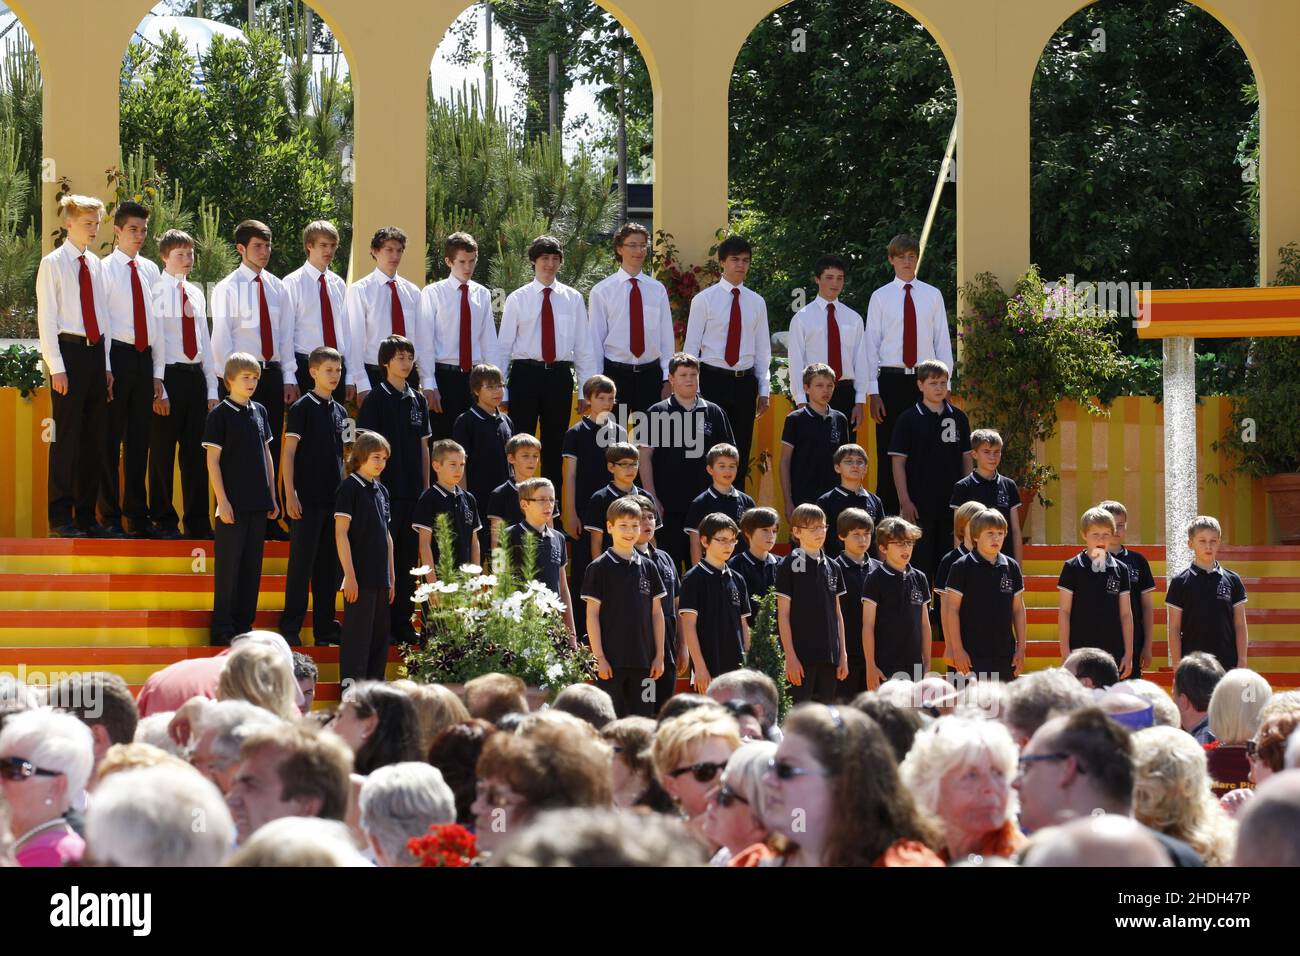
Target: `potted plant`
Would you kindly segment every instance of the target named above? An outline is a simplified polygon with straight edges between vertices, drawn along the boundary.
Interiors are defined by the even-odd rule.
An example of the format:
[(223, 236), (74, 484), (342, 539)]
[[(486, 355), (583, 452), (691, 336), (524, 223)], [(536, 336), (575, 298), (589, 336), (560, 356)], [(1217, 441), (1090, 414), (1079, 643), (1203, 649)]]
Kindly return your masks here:
[(744, 667), (766, 674), (773, 680), (778, 690), (778, 708), (777, 721), (782, 722), (793, 705), (785, 670), (785, 659), (777, 624), (777, 597), (774, 591), (770, 591), (759, 600), (759, 612), (750, 636), (750, 644), (744, 659)]
[[(1300, 365), (1300, 337), (1262, 337), (1251, 340), (1244, 383), (1239, 393), (1231, 398), (1229, 424), (1213, 448), (1227, 452), (1239, 472), (1262, 479), (1263, 486), (1270, 499), (1283, 544), (1300, 543), (1300, 417), (1295, 414), (1295, 402), (1300, 401), (1300, 383), (1295, 374)], [(1293, 241), (1279, 251), (1281, 262), (1274, 286), (1300, 286), (1300, 247)]]
[(1003, 437), (1004, 449), (1000, 471), (1017, 482), (1024, 505), (1037, 497), (1046, 508), (1053, 503), (1041, 492), (1046, 482), (1058, 477), (1051, 467), (1035, 458), (1035, 445), (1052, 437), (1058, 424), (1058, 402), (1072, 398), (1091, 414), (1103, 418), (1110, 413), (1095, 397), (1127, 368), (1119, 347), (1114, 314), (1097, 308), (1095, 303), (1063, 281), (1045, 286), (1036, 266), (1031, 266), (1008, 296), (992, 274), (982, 273), (960, 290), (967, 309), (958, 333), (963, 348), (954, 391), (964, 399), (973, 427), (995, 428)]

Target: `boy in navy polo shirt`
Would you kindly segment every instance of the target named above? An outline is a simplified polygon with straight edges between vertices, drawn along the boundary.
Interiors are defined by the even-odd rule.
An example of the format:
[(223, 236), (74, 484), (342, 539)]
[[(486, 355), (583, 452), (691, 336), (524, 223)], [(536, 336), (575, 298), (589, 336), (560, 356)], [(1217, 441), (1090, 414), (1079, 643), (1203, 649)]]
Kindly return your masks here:
[(889, 451), (892, 473), (899, 500), (900, 516), (920, 527), (923, 535), (916, 547), (912, 563), (929, 578), (933, 578), (940, 556), (949, 549), (952, 538), (952, 514), (950, 503), (953, 486), (972, 469), (969, 422), (965, 413), (948, 402), (949, 369), (942, 361), (928, 360), (918, 364), (914, 372), (922, 399), (901, 414), (893, 428)]
[(506, 445), (515, 432), (511, 419), (500, 410), (504, 387), (504, 379), (500, 370), (490, 364), (475, 365), (469, 376), (469, 387), (476, 402), (457, 418), (452, 428), (452, 438), (465, 449), (467, 464), (463, 486), (474, 498), (480, 509), (478, 517), (482, 529), (479, 534), (480, 549), (483, 554), (490, 554), (492, 541), (486, 507), (494, 490), (510, 479), (511, 475), (506, 453)]
[(840, 608), (845, 628), (845, 640), (848, 663), (848, 676), (837, 683), (836, 698), (842, 701), (849, 701), (867, 689), (867, 666), (863, 642), (863, 585), (869, 572), (877, 563), (869, 554), (875, 526), (874, 520), (867, 512), (857, 508), (847, 508), (836, 517), (836, 536), (842, 549), (835, 559), (845, 583), (845, 594), (840, 597)]
[(1020, 566), (1001, 552), (1008, 528), (1006, 520), (998, 511), (986, 509), (972, 518), (969, 530), (975, 549), (953, 563), (947, 578), (943, 601), (944, 633), (948, 655), (957, 671), (965, 675), (973, 671), (982, 679), (1009, 681), (1023, 670), (1027, 644), (1027, 616), (1023, 599), (1024, 584)]
[(698, 693), (705, 694), (713, 677), (741, 668), (749, 643), (750, 604), (744, 581), (728, 567), (727, 563), (735, 549), (740, 534), (738, 526), (730, 516), (713, 512), (699, 522), (698, 532), (705, 549), (702, 560), (688, 571), (683, 581), (680, 608), (681, 627), (693, 668), (692, 685)]
[[(827, 516), (828, 526), (836, 528), (839, 515), (848, 508), (862, 509), (871, 517), (874, 529), (885, 516), (881, 499), (864, 487), (868, 469), (868, 456), (860, 444), (843, 444), (836, 450), (832, 459), (833, 467), (839, 478), (839, 484), (821, 496), (816, 503)], [(834, 557), (841, 551), (841, 541), (837, 538), (833, 541), (828, 534), (825, 550)], [(868, 553), (871, 558), (879, 558), (874, 541), (869, 541)], [(856, 642), (850, 639), (848, 647), (853, 648)]]
[(930, 614), (932, 635), (936, 635), (938, 640), (943, 640), (943, 600), (948, 575), (953, 564), (962, 557), (972, 551), (974, 547), (969, 528), (971, 520), (978, 514), (988, 509), (978, 501), (970, 501), (961, 505), (953, 512), (954, 534), (958, 544), (940, 560), (931, 586), (935, 596)]
[(609, 505), (616, 499), (630, 495), (645, 495), (654, 499), (635, 483), (640, 457), (636, 446), (624, 442), (611, 445), (605, 449), (606, 460), (610, 481), (602, 488), (596, 491), (586, 505), (583, 515), (583, 525), (589, 537), (589, 554), (591, 559), (597, 558), (606, 546), (603, 529)]
[(586, 605), (588, 639), (597, 661), (597, 686), (611, 695), (617, 716), (653, 716), (657, 682), (664, 672), (664, 615), (662, 600), (666, 595), (656, 564), (636, 551), (636, 543), (641, 534), (642, 509), (634, 498), (626, 497), (615, 500), (608, 508), (606, 528), (611, 540), (610, 548), (593, 560), (586, 570), (582, 595)]
[[(484, 505), (480, 499), (480, 514), (491, 527), (491, 549), (496, 550), (501, 533), (507, 528), (524, 520), (521, 508), (519, 487), (523, 482), (539, 476), (541, 457), (541, 442), (534, 436), (520, 433), (510, 437), (505, 446), (506, 459), (511, 477), (492, 490)], [(548, 520), (547, 525), (552, 527), (553, 521)]]
[(638, 552), (654, 561), (659, 571), (666, 594), (663, 601), (665, 628), (664, 653), (664, 672), (655, 683), (655, 701), (656, 713), (676, 692), (677, 677), (688, 674), (689, 660), (684, 639), (677, 624), (681, 580), (670, 555), (653, 544), (658, 518), (658, 509), (648, 496), (640, 495), (632, 498), (641, 506), (641, 533), (637, 545)]
[(712, 446), (706, 457), (706, 469), (712, 480), (712, 485), (693, 500), (685, 519), (685, 530), (689, 539), (690, 565), (698, 564), (702, 555), (699, 524), (707, 514), (723, 513), (737, 523), (744, 512), (756, 506), (754, 500), (747, 494), (734, 487), (734, 483), (739, 471), (739, 452), (733, 445), (723, 443)]
[(1128, 567), (1117, 560), (1109, 551), (1115, 528), (1114, 517), (1103, 508), (1091, 508), (1083, 514), (1079, 525), (1086, 549), (1064, 564), (1057, 583), (1059, 592), (1058, 628), (1061, 657), (1063, 661), (1073, 650), (1084, 647), (1097, 647), (1106, 651), (1118, 662), (1120, 679), (1129, 678), (1132, 668), (1133, 636)]
[[(635, 429), (634, 439), (642, 453), (641, 481), (653, 499), (661, 503), (662, 525), (658, 541), (680, 567), (689, 555), (684, 529), (686, 515), (693, 500), (707, 488), (712, 480), (706, 469), (705, 452), (718, 443), (736, 444), (732, 424), (721, 407), (701, 397), (699, 393), (700, 361), (692, 355), (677, 352), (669, 362), (669, 382), (673, 392), (666, 400), (653, 404), (648, 411), (644, 428)], [(752, 429), (752, 422), (746, 422), (743, 427)]]
[(389, 446), (384, 437), (373, 432), (359, 432), (351, 449), (352, 474), (340, 484), (336, 495), (334, 521), (337, 552), (343, 572), (344, 618), (339, 659), (340, 678), (346, 690), (349, 681), (384, 680), (390, 639), (390, 608), (396, 598), (393, 538), (389, 532), (390, 520), (387, 489), (377, 480), (387, 465)]
[(816, 502), (839, 483), (834, 457), (836, 450), (850, 440), (848, 421), (844, 414), (831, 407), (830, 400), (835, 388), (835, 373), (826, 364), (813, 364), (804, 369), (802, 377), (808, 403), (787, 415), (783, 426), (780, 471), (786, 517), (790, 516), (797, 505)]
[(544, 478), (531, 477), (519, 482), (517, 502), (522, 513), (520, 521), (505, 529), (504, 542), (510, 550), (512, 570), (522, 578), (525, 544), (534, 550), (535, 580), (543, 584), (557, 595), (565, 607), (564, 618), (572, 648), (577, 647), (572, 604), (565, 568), (567, 551), (564, 535), (548, 526), (555, 508), (555, 491), (553, 483)]
[(417, 637), (410, 622), (410, 599), (414, 589), (414, 577), (408, 573), (416, 564), (418, 542), (411, 522), (416, 502), (429, 486), (430, 461), (428, 440), (432, 434), (427, 402), (421, 391), (408, 383), (415, 363), (415, 345), (402, 335), (390, 335), (379, 344), (377, 357), (385, 375), (368, 394), (358, 414), (357, 428), (379, 433), (389, 442), (391, 454), (381, 479), (388, 492), (396, 567), (399, 571), (395, 585), (397, 597), (392, 608), (392, 637), (399, 643), (414, 643)]
[(866, 574), (861, 599), (863, 605), (861, 639), (867, 666), (868, 689), (876, 690), (882, 682), (901, 673), (918, 683), (930, 669), (931, 633), (928, 611), (930, 592), (926, 576), (910, 564), (912, 552), (921, 535), (920, 529), (901, 518), (888, 517), (876, 528), (876, 540), (883, 559)]
[(252, 629), (257, 606), (267, 519), (275, 520), (279, 514), (272, 488), (274, 469), (269, 448), (273, 436), (263, 406), (251, 399), (260, 380), (261, 364), (249, 353), (235, 352), (226, 359), (223, 376), (229, 393), (207, 416), (202, 444), (207, 450), (207, 468), (217, 504), (214, 547), (215, 566), (211, 644), (227, 647), (234, 636)]
[(1144, 670), (1152, 670), (1152, 646), (1154, 631), (1154, 612), (1152, 595), (1157, 587), (1147, 558), (1139, 552), (1128, 549), (1124, 544), (1127, 528), (1127, 510), (1120, 501), (1106, 500), (1097, 505), (1111, 514), (1115, 521), (1115, 530), (1110, 547), (1111, 554), (1128, 568), (1130, 580), (1130, 599), (1133, 624), (1133, 667), (1130, 679), (1140, 679)]
[(968, 501), (976, 501), (1003, 514), (1009, 523), (1010, 535), (1010, 556), (1020, 563), (1022, 559), (1022, 544), (1019, 514), (1021, 506), (1019, 490), (1014, 481), (998, 472), (1003, 450), (1003, 441), (999, 433), (992, 429), (980, 429), (970, 433), (974, 470), (953, 485), (950, 507), (954, 509)]
[(797, 545), (782, 561), (776, 572), (776, 592), (778, 596), (778, 622), (792, 698), (796, 704), (811, 700), (828, 704), (833, 701), (837, 682), (849, 676), (843, 619), (838, 598), (846, 592), (839, 566), (821, 551), (827, 532), (824, 513), (815, 505), (803, 504), (796, 507), (791, 517), (792, 540)]
[(748, 546), (733, 556), (728, 564), (745, 582), (750, 601), (750, 622), (757, 623), (760, 602), (775, 585), (776, 570), (780, 562), (771, 552), (776, 543), (780, 518), (774, 509), (767, 507), (750, 508), (741, 518), (739, 526)]
[(335, 542), (334, 503), (339, 484), (344, 478), (343, 449), (348, 417), (341, 404), (332, 398), (343, 376), (342, 355), (333, 348), (317, 347), (305, 359), (314, 387), (288, 409), (281, 469), (285, 487), (285, 509), (290, 522), (290, 550), (279, 631), (291, 646), (300, 646), (299, 632), (306, 614), (309, 588), (312, 594), (314, 638), (317, 645), (337, 643), (339, 630), (335, 620), (335, 601), (341, 575)]
[(1218, 564), (1217, 557), (1222, 538), (1220, 523), (1212, 516), (1199, 516), (1187, 525), (1188, 546), (1195, 557), (1190, 567), (1169, 580), (1166, 594), (1167, 630), (1171, 667), (1177, 668), (1183, 654), (1201, 650), (1214, 655), (1226, 670), (1247, 667), (1248, 635), (1245, 608), (1247, 596), (1241, 577)]
[(442, 557), (436, 535), (436, 516), (446, 514), (450, 521), (454, 553), (450, 556), (454, 567), (469, 564), (481, 567), (478, 532), (480, 527), (476, 500), (462, 487), (466, 461), (465, 451), (454, 441), (446, 439), (433, 443), (432, 460), (436, 480), (420, 498), (414, 510), (411, 525), (418, 538), (418, 553), (421, 566), (428, 567), (427, 582), (437, 580), (438, 565)]

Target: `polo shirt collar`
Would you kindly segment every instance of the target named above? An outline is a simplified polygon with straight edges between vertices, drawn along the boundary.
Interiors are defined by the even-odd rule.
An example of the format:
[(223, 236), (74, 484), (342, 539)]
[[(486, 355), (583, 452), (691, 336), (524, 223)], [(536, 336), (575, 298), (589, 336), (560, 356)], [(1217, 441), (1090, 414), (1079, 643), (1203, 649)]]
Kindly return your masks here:
[[(318, 406), (325, 403), (315, 394), (314, 390), (307, 392), (307, 397), (311, 399)], [(327, 401), (332, 402), (332, 397)]]
[(638, 551), (634, 548), (631, 558), (625, 559), (622, 557), (611, 547), (606, 552), (617, 562), (623, 564), (638, 564), (642, 561), (642, 557)]
[(440, 483), (435, 481), (430, 487), (434, 489), (444, 498), (457, 496), (460, 491), (459, 486), (455, 486), (451, 492), (448, 492)]
[(525, 529), (543, 538), (547, 537), (551, 530), (544, 526), (540, 529), (533, 526), (524, 518), (521, 522)]
[(976, 483), (991, 484), (997, 483), (1000, 476), (1000, 473), (996, 471), (992, 478), (985, 478), (975, 469), (970, 473)]
[(1212, 568), (1207, 570), (1200, 567), (1193, 561), (1189, 567), (1193, 574), (1207, 575), (1217, 574), (1221, 572), (1221, 567), (1217, 559)]
[(366, 478), (358, 472), (353, 472), (351, 477), (359, 482), (363, 487), (372, 488), (376, 485), (375, 481)]
[(720, 574), (727, 575), (731, 575), (731, 569), (725, 565), (720, 569), (715, 568), (706, 560), (702, 558), (698, 566), (704, 569), (707, 574), (714, 575)]
[[(946, 398), (943, 403), (943, 407), (940, 411), (936, 412), (931, 411), (926, 405), (924, 400), (918, 401), (915, 407), (919, 410), (921, 414), (929, 416), (935, 416), (947, 414), (952, 414), (954, 410)], [(972, 474), (976, 473), (972, 471)]]
[(706, 408), (708, 404), (706, 400), (697, 393), (693, 406), (689, 409), (679, 401), (674, 393), (669, 396), (669, 402), (675, 407), (684, 411), (693, 411)]
[(470, 410), (479, 420), (486, 421), (500, 418), (499, 413), (490, 416), (481, 409), (477, 403), (471, 407)]
[(860, 489), (856, 492), (853, 492), (841, 485), (838, 485), (832, 490), (844, 497), (851, 497), (866, 498), (868, 494), (865, 489)]
[(887, 561), (880, 562), (882, 567), (885, 572), (893, 576), (900, 577), (904, 572), (899, 572), (892, 567)]
[(713, 484), (707, 489), (710, 496), (716, 499), (729, 498), (737, 498), (739, 493), (738, 490), (733, 486), (729, 492), (719, 492)]
[(389, 395), (405, 397), (414, 395), (409, 384), (406, 385), (404, 391), (400, 393), (390, 385), (386, 378), (380, 382), (382, 388), (386, 390)]
[(242, 405), (227, 397), (222, 402), (227, 405), (235, 411), (239, 413), (244, 413), (251, 412), (252, 406), (251, 401)]
[(1004, 552), (999, 552), (997, 559), (994, 561), (990, 561), (983, 556), (976, 548), (968, 553), (976, 555), (977, 559), (987, 565), (995, 567), (1007, 566), (1008, 560)]
[(871, 559), (869, 555), (865, 556), (863, 560), (859, 561), (851, 556), (845, 551), (841, 551), (841, 555), (848, 561), (852, 562), (859, 567), (865, 567), (869, 565)]
[[(1118, 563), (1117, 557), (1111, 553), (1107, 552), (1105, 556), (1105, 566), (1108, 570), (1117, 567)], [(1092, 564), (1091, 558), (1088, 555), (1087, 550), (1082, 550), (1078, 556), (1081, 565), (1090, 569)]]

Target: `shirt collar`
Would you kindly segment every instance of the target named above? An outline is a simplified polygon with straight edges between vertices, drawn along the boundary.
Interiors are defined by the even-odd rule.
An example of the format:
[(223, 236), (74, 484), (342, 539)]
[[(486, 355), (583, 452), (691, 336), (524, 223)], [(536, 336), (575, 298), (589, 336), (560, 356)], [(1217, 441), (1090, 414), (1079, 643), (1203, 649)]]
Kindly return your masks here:
[(893, 285), (900, 291), (904, 290), (905, 286), (909, 284), (912, 285), (914, 292), (920, 283), (918, 279), (914, 278), (910, 283), (906, 283), (902, 280), (895, 276), (893, 280)]
[(863, 567), (868, 566), (871, 560), (869, 555), (864, 556), (863, 560), (859, 561), (851, 556), (845, 551), (841, 551), (841, 555), (846, 561), (851, 562), (859, 567)]
[(969, 552), (974, 555), (981, 562), (987, 565), (995, 567), (1007, 566), (1008, 560), (1004, 552), (999, 552), (997, 559), (994, 561), (990, 561), (983, 556), (976, 548)]
[(525, 530), (544, 538), (552, 531), (544, 525), (542, 528), (536, 528), (529, 523), (526, 519), (521, 519), (521, 524)]
[(821, 311), (825, 312), (828, 305), (834, 304), (838, 307), (842, 304), (840, 300), (834, 300), (834, 303), (824, 298), (819, 294), (814, 298), (814, 303)]
[(646, 281), (647, 277), (644, 272), (639, 272), (635, 275), (630, 274), (620, 266), (615, 274), (622, 284), (626, 285), (630, 280), (635, 279), (640, 283)]
[[(940, 416), (946, 414), (952, 414), (954, 410), (946, 398), (943, 403), (943, 408), (937, 412), (932, 411), (928, 408), (923, 400), (917, 402), (916, 407), (923, 415), (932, 416)], [(976, 474), (973, 470), (971, 474)]]
[(436, 490), (444, 498), (460, 496), (461, 490), (459, 486), (453, 486), (453, 488), (449, 493), (439, 482), (435, 481), (430, 487)]
[(622, 558), (611, 546), (606, 553), (610, 555), (616, 562), (630, 565), (635, 564), (639, 564), (643, 559), (639, 552), (634, 547), (632, 556), (627, 559)]
[(697, 393), (694, 401), (694, 405), (689, 409), (684, 405), (678, 399), (674, 392), (669, 395), (669, 401), (675, 407), (684, 411), (693, 411), (707, 407), (708, 403), (702, 396)]
[(126, 255), (119, 247), (115, 247), (109, 258), (110, 258), (123, 265), (138, 261), (138, 256), (134, 257)]
[(698, 566), (702, 568), (711, 575), (729, 575), (732, 573), (729, 567), (725, 564), (721, 569), (715, 568), (706, 560), (702, 558)]
[(255, 272), (245, 263), (242, 260), (236, 272), (245, 282), (251, 283), (260, 276), (264, 276), (266, 273), (265, 269), (260, 272)]
[(483, 411), (477, 403), (470, 407), (470, 411), (479, 419), (485, 421), (496, 419), (500, 417), (499, 413), (493, 415), (489, 415)]
[(391, 279), (384, 271), (377, 266), (371, 275), (380, 284), (385, 285), (390, 281), (397, 281), (400, 288), (400, 276), (395, 274)]
[(1189, 567), (1194, 574), (1207, 575), (1220, 573), (1221, 569), (1220, 563), (1216, 560), (1212, 568), (1207, 570), (1200, 567), (1193, 561)]
[(223, 399), (223, 403), (227, 405), (234, 410), (241, 413), (251, 411), (251, 401), (243, 405), (235, 402), (228, 397)]
[(73, 262), (83, 255), (94, 258), (89, 245), (84, 252), (78, 251), (74, 243), (69, 240), (65, 240), (60, 247), (60, 250), (66, 250), (67, 257)]
[(715, 486), (711, 484), (707, 490), (712, 497), (716, 499), (729, 498), (736, 498), (739, 494), (738, 490), (733, 486), (729, 492), (721, 492), (717, 490)]
[(544, 289), (549, 288), (554, 292), (558, 289), (559, 285), (558, 279), (554, 280), (550, 286), (546, 286), (538, 279), (534, 278), (529, 286), (537, 295), (541, 296)]
[[(307, 392), (307, 397), (313, 401), (318, 406), (323, 404), (323, 401), (317, 396), (314, 391)], [(328, 400), (331, 402), (334, 400), (332, 398)]]
[(303, 274), (314, 284), (318, 284), (320, 277), (326, 273), (317, 269), (310, 261), (305, 261), (302, 270)]
[(744, 284), (734, 285), (724, 278), (720, 276), (717, 284), (726, 290), (729, 297), (731, 293), (730, 290), (735, 289), (743, 289), (745, 288)]
[(837, 485), (833, 490), (844, 497), (851, 497), (866, 498), (868, 494), (865, 489), (860, 489), (856, 492), (850, 490), (841, 485)]
[(353, 472), (351, 477), (358, 481), (363, 487), (370, 488), (374, 488), (376, 483), (373, 480), (367, 479), (358, 472)]

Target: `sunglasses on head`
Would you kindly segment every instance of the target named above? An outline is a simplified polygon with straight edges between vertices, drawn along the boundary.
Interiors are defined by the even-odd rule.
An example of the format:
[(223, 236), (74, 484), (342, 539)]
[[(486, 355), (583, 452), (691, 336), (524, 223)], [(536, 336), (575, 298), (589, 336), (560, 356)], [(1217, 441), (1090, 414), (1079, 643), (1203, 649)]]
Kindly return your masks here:
[(670, 772), (669, 776), (676, 778), (691, 772), (698, 783), (708, 783), (714, 780), (718, 773), (726, 767), (725, 762), (702, 762), (676, 769)]
[(749, 801), (741, 796), (724, 783), (721, 786), (716, 796), (716, 801), (719, 807), (724, 808), (728, 808), (734, 803), (739, 803), (749, 806)]
[(0, 778), (16, 781), (25, 779), (34, 775), (47, 776), (61, 776), (62, 772), (39, 768), (29, 761), (20, 757), (0, 758)]

